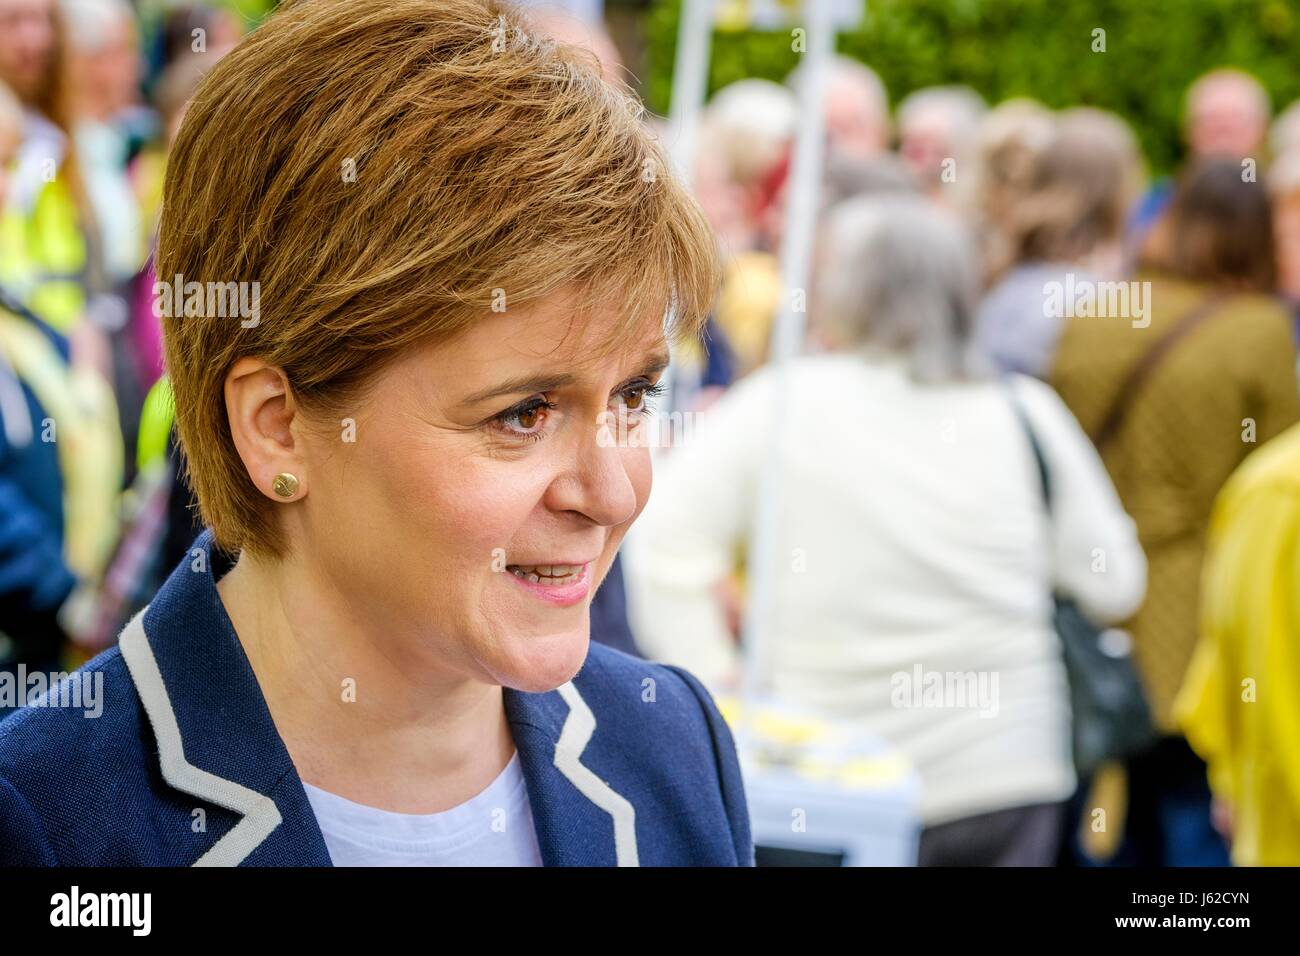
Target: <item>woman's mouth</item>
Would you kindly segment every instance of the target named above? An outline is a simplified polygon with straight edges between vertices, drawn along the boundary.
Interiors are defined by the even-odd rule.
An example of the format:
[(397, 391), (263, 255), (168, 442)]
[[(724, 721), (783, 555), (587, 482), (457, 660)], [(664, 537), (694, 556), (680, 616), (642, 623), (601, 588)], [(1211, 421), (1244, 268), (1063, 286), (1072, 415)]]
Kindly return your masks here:
[(526, 579), (534, 583), (539, 583), (550, 586), (567, 584), (575, 582), (581, 575), (585, 565), (535, 565), (531, 566), (513, 565), (506, 568), (518, 577)]
[(530, 565), (508, 565), (506, 569), (514, 580), (536, 597), (561, 606), (570, 606), (578, 603), (585, 598), (589, 589), (589, 562), (578, 565), (556, 564)]

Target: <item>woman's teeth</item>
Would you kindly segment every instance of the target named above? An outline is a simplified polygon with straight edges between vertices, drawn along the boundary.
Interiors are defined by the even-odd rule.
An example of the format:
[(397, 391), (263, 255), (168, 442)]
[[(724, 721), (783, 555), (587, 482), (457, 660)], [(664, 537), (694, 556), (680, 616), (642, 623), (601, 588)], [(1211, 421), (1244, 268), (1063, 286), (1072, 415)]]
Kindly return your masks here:
[(557, 565), (517, 566), (513, 565), (506, 567), (509, 571), (519, 577), (534, 583), (539, 583), (543, 585), (561, 585), (575, 583), (580, 576), (584, 566)]

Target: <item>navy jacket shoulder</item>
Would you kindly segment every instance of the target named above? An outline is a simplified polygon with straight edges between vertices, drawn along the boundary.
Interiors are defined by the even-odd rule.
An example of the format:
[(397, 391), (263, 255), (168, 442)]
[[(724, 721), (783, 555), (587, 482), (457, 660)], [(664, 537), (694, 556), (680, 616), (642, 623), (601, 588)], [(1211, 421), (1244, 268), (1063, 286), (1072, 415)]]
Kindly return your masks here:
[[(124, 631), (119, 645), (94, 659), (39, 699), (0, 722), (0, 865), (330, 865), (330, 858), (306, 794), (215, 589), (211, 561), (187, 561), (175, 570), (153, 601)], [(754, 865), (745, 793), (732, 736), (705, 688), (691, 674), (593, 643), (583, 667), (574, 680), (546, 694), (504, 691), (505, 709), (521, 761), (543, 861), (547, 865)], [(204, 533), (195, 546), (210, 554), (211, 534)]]

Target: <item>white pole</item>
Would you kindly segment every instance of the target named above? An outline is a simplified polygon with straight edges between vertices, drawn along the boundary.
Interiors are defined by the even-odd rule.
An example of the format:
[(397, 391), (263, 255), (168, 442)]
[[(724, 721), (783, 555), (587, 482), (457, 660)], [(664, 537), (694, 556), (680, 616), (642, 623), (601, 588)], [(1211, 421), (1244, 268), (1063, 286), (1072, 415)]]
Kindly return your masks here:
[(744, 714), (752, 713), (755, 701), (766, 691), (767, 655), (777, 563), (789, 556), (774, 554), (781, 511), (780, 448), (786, 424), (786, 384), (789, 364), (802, 349), (805, 332), (804, 307), (795, 308), (795, 293), (806, 302), (823, 164), (824, 113), (822, 104), (827, 68), (835, 46), (831, 4), (823, 0), (804, 0), (808, 80), (800, 90), (802, 121), (798, 128), (785, 207), (785, 227), (781, 250), (782, 299), (773, 333), (770, 364), (774, 366), (774, 402), (766, 464), (761, 475), (747, 572), (743, 681)]
[(670, 109), (671, 152), (678, 174), (688, 189), (693, 186), (697, 134), (700, 114), (706, 97), (713, 25), (714, 0), (683, 0), (680, 17)]
[[(683, 0), (680, 17), (669, 118), (669, 150), (679, 178), (688, 190), (693, 187), (700, 116), (706, 96), (713, 27), (714, 0)], [(663, 412), (672, 413), (680, 399), (682, 368), (674, 347), (672, 361), (664, 377), (665, 391), (662, 401)]]

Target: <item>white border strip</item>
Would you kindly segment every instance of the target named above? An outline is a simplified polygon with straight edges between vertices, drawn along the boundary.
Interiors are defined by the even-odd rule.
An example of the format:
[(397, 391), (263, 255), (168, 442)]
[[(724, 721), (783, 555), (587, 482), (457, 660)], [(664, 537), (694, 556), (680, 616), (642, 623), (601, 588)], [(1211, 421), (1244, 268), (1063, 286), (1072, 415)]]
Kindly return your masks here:
[(125, 628), (120, 639), (121, 651), (157, 738), (163, 778), (174, 788), (243, 815), (243, 819), (207, 850), (193, 866), (238, 866), (283, 822), (278, 809), (270, 797), (196, 767), (186, 760), (181, 735), (162, 676), (144, 630), (143, 621), (147, 608), (138, 613)]
[(590, 800), (608, 813), (613, 818), (617, 866), (639, 866), (635, 829), (635, 810), (631, 803), (580, 762), (581, 755), (596, 730), (596, 718), (571, 681), (557, 689), (570, 708), (556, 747), (554, 762), (556, 767)]

